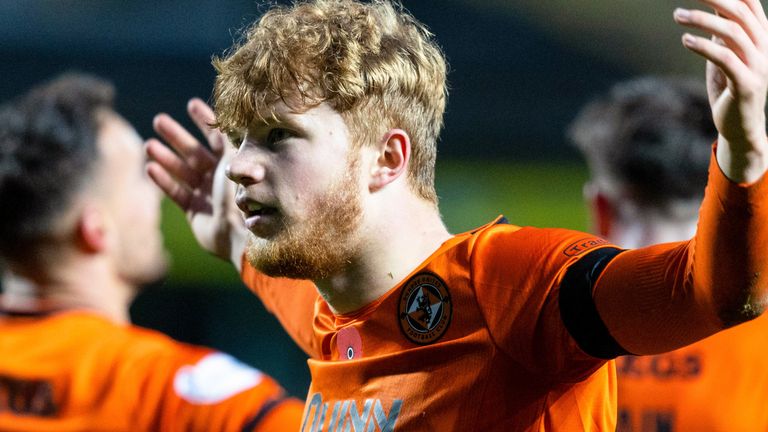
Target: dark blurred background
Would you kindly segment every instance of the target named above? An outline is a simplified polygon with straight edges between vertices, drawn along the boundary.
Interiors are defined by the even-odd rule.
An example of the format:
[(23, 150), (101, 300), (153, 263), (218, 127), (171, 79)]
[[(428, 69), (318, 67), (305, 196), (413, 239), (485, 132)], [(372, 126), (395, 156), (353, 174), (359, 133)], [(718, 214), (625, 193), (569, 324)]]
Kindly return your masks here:
[[(435, 33), (450, 62), (450, 92), (445, 128), (439, 150), (437, 184), (446, 223), (454, 231), (467, 230), (504, 212), (514, 223), (587, 229), (580, 188), (586, 175), (580, 161), (566, 143), (564, 130), (581, 105), (616, 81), (644, 73), (703, 75), (703, 62), (683, 49), (679, 41), (682, 32), (671, 19), (674, 7), (694, 5), (691, 1), (581, 0), (404, 0), (403, 4)], [(186, 122), (184, 107), (190, 96), (209, 98), (214, 74), (209, 60), (230, 46), (239, 30), (258, 17), (264, 5), (253, 0), (3, 0), (0, 7), (0, 100), (5, 100), (54, 75), (69, 70), (91, 72), (111, 79), (118, 88), (118, 109), (145, 137), (152, 135), (151, 120), (157, 112), (164, 111)], [(243, 288), (233, 270), (198, 250), (180, 213), (168, 203), (164, 206), (164, 231), (175, 262), (167, 280), (151, 287), (138, 299), (132, 311), (135, 322), (164, 331), (181, 340), (210, 345), (231, 353), (277, 377), (293, 394), (304, 397), (308, 380), (304, 358), (255, 298)]]

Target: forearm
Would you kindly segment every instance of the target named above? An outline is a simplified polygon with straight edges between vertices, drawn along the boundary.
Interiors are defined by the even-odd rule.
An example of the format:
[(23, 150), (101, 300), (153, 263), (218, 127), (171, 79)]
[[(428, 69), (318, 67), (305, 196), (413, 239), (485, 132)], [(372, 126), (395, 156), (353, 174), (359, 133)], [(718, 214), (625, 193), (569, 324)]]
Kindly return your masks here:
[(767, 277), (765, 265), (768, 260), (768, 207), (764, 204), (767, 185), (764, 178), (752, 185), (738, 185), (729, 181), (714, 161), (710, 166), (710, 178), (700, 214), (699, 226), (695, 238), (688, 242), (654, 246), (626, 252), (616, 257), (608, 266), (596, 285), (593, 296), (597, 308), (610, 333), (623, 348), (632, 353), (645, 354), (667, 351), (696, 341), (722, 329), (758, 316), (764, 305)]

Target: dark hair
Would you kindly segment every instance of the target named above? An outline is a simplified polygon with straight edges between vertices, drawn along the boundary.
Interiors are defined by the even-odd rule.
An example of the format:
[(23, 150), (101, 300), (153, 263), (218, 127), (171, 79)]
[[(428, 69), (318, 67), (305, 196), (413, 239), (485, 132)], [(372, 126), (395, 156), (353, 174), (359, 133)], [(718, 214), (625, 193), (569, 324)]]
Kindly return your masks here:
[(40, 242), (49, 241), (55, 218), (66, 212), (74, 197), (91, 175), (98, 156), (96, 142), (100, 124), (100, 115), (106, 110), (112, 110), (115, 89), (110, 83), (89, 75), (68, 73), (34, 88), (24, 95), (0, 108), (0, 207), (0, 253), (3, 257), (18, 260), (32, 257)]
[(606, 95), (593, 101), (583, 109), (569, 129), (569, 137), (586, 158), (595, 177), (606, 176), (608, 180), (620, 183), (640, 205), (662, 208), (676, 200), (690, 200), (703, 197), (712, 145), (717, 136), (717, 131), (713, 123), (705, 86), (698, 80), (677, 78), (644, 77), (615, 85)]

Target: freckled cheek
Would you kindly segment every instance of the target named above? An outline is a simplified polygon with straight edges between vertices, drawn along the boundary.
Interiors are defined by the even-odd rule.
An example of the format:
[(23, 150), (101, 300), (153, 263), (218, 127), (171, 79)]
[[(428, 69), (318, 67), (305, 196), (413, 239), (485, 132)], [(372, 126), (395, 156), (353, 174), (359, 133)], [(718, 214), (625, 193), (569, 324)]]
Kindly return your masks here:
[(334, 182), (334, 176), (339, 174), (339, 167), (335, 165), (334, 155), (313, 153), (303, 155), (304, 157), (294, 159), (282, 166), (284, 170), (274, 171), (267, 182), (279, 198), (285, 212), (298, 214), (312, 208), (316, 202), (326, 195), (328, 190)]
[(284, 215), (302, 218), (313, 209), (325, 194), (322, 186), (309, 182), (296, 185), (288, 190), (284, 190), (280, 194), (280, 205)]
[(328, 185), (328, 174), (327, 170), (321, 167), (309, 167), (297, 173), (290, 181), (290, 187), (294, 195), (298, 198), (316, 194), (325, 189)]

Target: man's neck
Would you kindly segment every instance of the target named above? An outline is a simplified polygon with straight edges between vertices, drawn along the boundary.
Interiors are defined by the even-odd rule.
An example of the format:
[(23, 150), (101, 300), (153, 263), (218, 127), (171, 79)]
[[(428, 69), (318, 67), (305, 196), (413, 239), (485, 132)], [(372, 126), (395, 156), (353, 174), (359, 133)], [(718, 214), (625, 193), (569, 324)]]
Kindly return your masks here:
[(361, 251), (343, 272), (325, 280), (315, 281), (321, 294), (334, 312), (338, 314), (346, 314), (360, 309), (379, 298), (395, 286), (438, 249), (451, 236), (441, 219), (438, 210), (431, 204), (420, 202), (411, 205), (410, 211), (385, 213), (375, 223), (363, 227), (360, 240)]
[(34, 275), (24, 276), (9, 271), (3, 274), (3, 294), (0, 300), (0, 310), (27, 313), (54, 313), (79, 310), (92, 312), (118, 323), (130, 323), (128, 309), (134, 295), (135, 289), (121, 281), (100, 262), (85, 261), (74, 265), (63, 265), (56, 271), (46, 274), (42, 272)]

